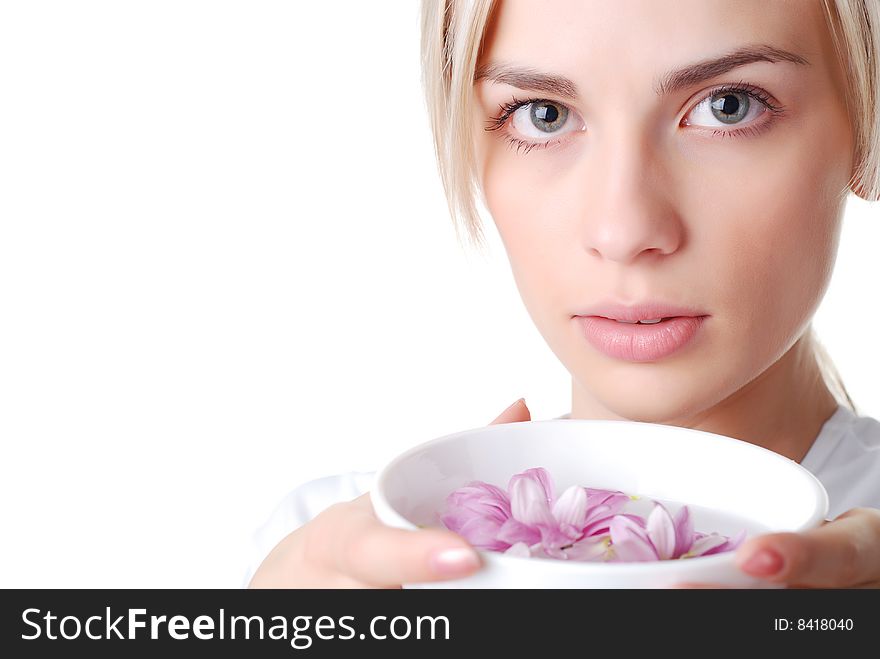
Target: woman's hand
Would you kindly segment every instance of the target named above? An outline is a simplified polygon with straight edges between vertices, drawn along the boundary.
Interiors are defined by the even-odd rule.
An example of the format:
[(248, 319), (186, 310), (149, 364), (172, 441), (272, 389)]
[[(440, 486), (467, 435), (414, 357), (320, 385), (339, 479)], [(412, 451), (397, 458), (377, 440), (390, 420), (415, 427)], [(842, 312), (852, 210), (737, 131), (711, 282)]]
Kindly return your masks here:
[[(460, 536), (446, 529), (405, 530), (389, 527), (375, 517), (368, 492), (353, 500), (335, 504), (327, 508), (306, 524), (285, 536), (263, 561), (249, 584), (249, 588), (399, 588), (404, 583), (414, 583), (464, 577), (480, 568), (479, 554)], [(521, 398), (499, 415), (490, 425), (530, 420), (530, 412)]]
[[(880, 509), (859, 507), (850, 510), (817, 528), (802, 532), (771, 533), (751, 538), (736, 550), (736, 564), (745, 572), (772, 582), (785, 584), (790, 588), (880, 588)], [(677, 583), (676, 588), (723, 588), (723, 586), (709, 584)]]

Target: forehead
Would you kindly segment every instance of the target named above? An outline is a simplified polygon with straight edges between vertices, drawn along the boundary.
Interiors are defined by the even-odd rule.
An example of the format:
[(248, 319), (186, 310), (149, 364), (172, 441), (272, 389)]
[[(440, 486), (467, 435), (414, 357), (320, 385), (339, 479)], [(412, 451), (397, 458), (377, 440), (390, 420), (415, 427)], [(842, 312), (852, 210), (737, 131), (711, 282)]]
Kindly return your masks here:
[(489, 25), (481, 53), (481, 61), (502, 61), (520, 63), (566, 75), (574, 80), (591, 81), (592, 85), (618, 81), (622, 71), (642, 85), (649, 84), (663, 72), (704, 57), (731, 51), (746, 44), (761, 43), (797, 52), (813, 62), (820, 52), (825, 20), (818, 0), (635, 0), (555, 0), (552, 4), (536, 0), (498, 0)]

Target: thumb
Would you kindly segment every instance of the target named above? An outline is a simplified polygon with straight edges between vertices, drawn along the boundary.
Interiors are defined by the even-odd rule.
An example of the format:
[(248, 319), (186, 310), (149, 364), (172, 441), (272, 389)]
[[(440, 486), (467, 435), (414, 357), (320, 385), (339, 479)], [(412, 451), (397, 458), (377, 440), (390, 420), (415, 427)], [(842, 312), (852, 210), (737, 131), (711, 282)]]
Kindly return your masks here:
[(527, 421), (531, 421), (530, 412), (525, 402), (524, 398), (520, 398), (514, 403), (502, 412), (497, 418), (492, 421), (489, 425)]

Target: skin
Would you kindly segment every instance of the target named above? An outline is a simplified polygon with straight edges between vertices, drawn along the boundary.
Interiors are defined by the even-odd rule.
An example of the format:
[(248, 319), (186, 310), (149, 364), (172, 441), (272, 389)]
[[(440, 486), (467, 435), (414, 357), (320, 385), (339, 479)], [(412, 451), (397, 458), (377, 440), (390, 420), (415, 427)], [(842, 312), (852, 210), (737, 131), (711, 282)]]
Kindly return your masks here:
[[(387, 527), (376, 518), (368, 492), (354, 499), (330, 506), (309, 522), (284, 537), (262, 562), (250, 581), (249, 588), (400, 588), (402, 583), (419, 583), (466, 576), (481, 567), (480, 557), (463, 538), (448, 530), (439, 528), (408, 530)], [(530, 413), (521, 398), (495, 418), (489, 425), (530, 420)]]
[[(818, 2), (787, 0), (677, 0), (673, 2), (617, 0), (611, 12), (601, 0), (560, 0), (549, 5), (532, 0), (499, 3), (482, 47), (481, 62), (501, 58), (570, 77), (584, 94), (571, 108), (584, 128), (556, 147), (517, 154), (484, 123), (516, 89), (488, 83), (476, 84), (473, 106), (475, 152), (485, 200), (503, 240), (523, 302), (550, 347), (572, 374), (572, 417), (642, 420), (702, 429), (751, 441), (800, 461), (837, 405), (823, 382), (804, 335), (829, 282), (837, 249), (845, 194), (852, 171), (852, 136), (843, 99), (843, 79)], [(394, 588), (402, 584), (460, 577), (481, 568), (479, 557), (462, 537), (444, 529), (400, 530), (381, 525), (365, 495), (330, 507), (280, 541), (254, 574), (250, 587)], [(880, 510), (855, 508), (809, 532), (768, 534), (750, 539), (737, 550), (736, 561), (746, 572), (793, 587), (880, 587)], [(700, 307), (709, 317), (698, 340), (665, 360), (638, 364), (614, 361), (592, 350), (571, 318), (585, 306), (613, 296), (623, 303), (656, 297)], [(786, 112), (762, 134), (729, 139), (712, 136), (712, 130), (736, 130), (719, 122), (705, 106), (683, 127), (680, 121), (717, 86), (744, 80), (765, 89)], [(653, 93), (655, 78), (674, 68), (756, 41), (798, 52), (812, 63), (808, 67), (761, 62), (660, 100)], [(520, 399), (491, 423), (530, 421), (530, 411)], [(762, 550), (774, 551), (781, 560), (775, 574), (748, 564)], [(743, 124), (771, 119), (752, 110)], [(440, 562), (438, 556), (450, 548), (452, 561)]]
[[(572, 418), (639, 420), (693, 428), (744, 439), (800, 461), (838, 405), (821, 378), (807, 335), (811, 320), (827, 288), (836, 256), (846, 195), (853, 170), (853, 136), (845, 102), (845, 78), (819, 3), (784, 0), (677, 0), (674, 7), (649, 0), (616, 1), (612, 12), (602, 0), (560, 0), (549, 8), (538, 0), (499, 3), (488, 26), (478, 64), (509, 62), (569, 77), (582, 93), (576, 101), (483, 79), (475, 84), (472, 107), (477, 170), (486, 203), (502, 239), (524, 304), (546, 342), (572, 375)], [(766, 535), (743, 544), (736, 556), (741, 565), (761, 548), (775, 550), (784, 560), (776, 579), (793, 585), (848, 586), (880, 583), (880, 539), (880, 510), (856, 509), (808, 533)], [(695, 307), (709, 315), (695, 342), (661, 360), (639, 363), (609, 358), (587, 343), (574, 314), (608, 297), (623, 303), (658, 298)], [(654, 85), (669, 70), (758, 42), (796, 52), (811, 64), (756, 62), (665, 97), (655, 96)], [(784, 112), (775, 116), (751, 98), (752, 110), (736, 124), (723, 124), (704, 101), (721, 85), (743, 81), (762, 88)], [(568, 109), (568, 122), (545, 132), (531, 122), (527, 105), (497, 131), (483, 129), (512, 98), (538, 98)], [(529, 142), (561, 141), (557, 144), (520, 153), (503, 139), (505, 135)], [(764, 125), (760, 134), (732, 136), (733, 130)]]

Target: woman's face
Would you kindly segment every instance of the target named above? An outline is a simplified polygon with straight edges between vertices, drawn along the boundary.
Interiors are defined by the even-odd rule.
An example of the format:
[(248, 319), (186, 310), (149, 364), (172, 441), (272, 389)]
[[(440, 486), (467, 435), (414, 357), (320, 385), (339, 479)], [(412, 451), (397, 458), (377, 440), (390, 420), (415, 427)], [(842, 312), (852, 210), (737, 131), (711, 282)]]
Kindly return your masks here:
[[(478, 169), (487, 205), (504, 243), (523, 302), (546, 341), (573, 376), (573, 387), (612, 416), (658, 422), (700, 413), (730, 396), (778, 360), (802, 336), (827, 287), (836, 254), (841, 218), (852, 167), (852, 137), (844, 97), (844, 80), (818, 0), (678, 0), (674, 3), (651, 0), (559, 0), (550, 5), (534, 0), (499, 3), (481, 51), (473, 105)], [(613, 320), (606, 341), (623, 353), (608, 354), (586, 338), (583, 315), (606, 303), (660, 302), (688, 307), (705, 316), (690, 341), (670, 353), (657, 354), (657, 338), (632, 339), (632, 332), (656, 332), (662, 349), (664, 325), (633, 327)], [(669, 72), (726, 55), (745, 47), (764, 47), (764, 53), (787, 51), (796, 60), (756, 61), (708, 76), (668, 77)], [(507, 65), (567, 78), (571, 82), (537, 90), (512, 76), (495, 76)], [(486, 130), (513, 100), (539, 102), (523, 105), (493, 130)], [(752, 91), (722, 91), (725, 85)]]

